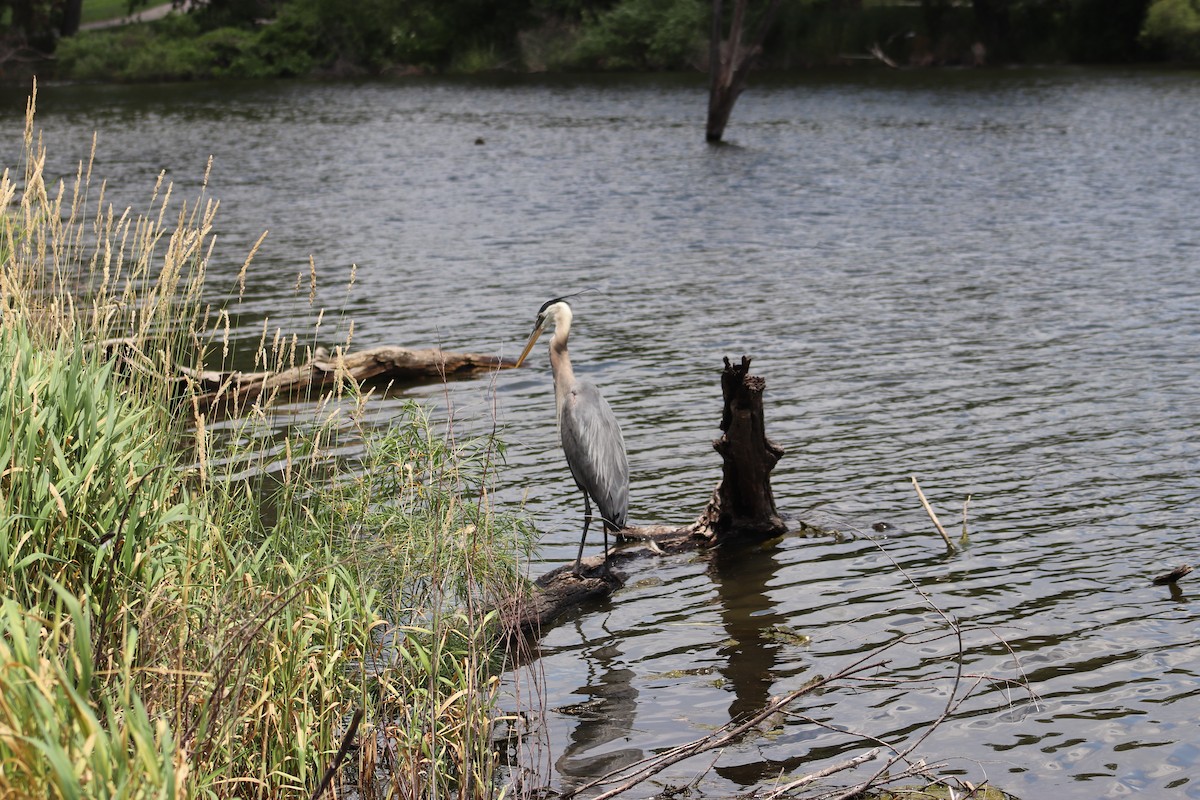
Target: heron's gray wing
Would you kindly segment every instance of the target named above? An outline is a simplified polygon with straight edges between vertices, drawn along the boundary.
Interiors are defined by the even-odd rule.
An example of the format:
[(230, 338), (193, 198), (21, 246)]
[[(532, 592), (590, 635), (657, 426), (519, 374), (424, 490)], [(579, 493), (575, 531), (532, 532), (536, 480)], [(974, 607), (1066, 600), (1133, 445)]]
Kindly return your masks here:
[(561, 421), (562, 446), (575, 481), (596, 503), (603, 517), (621, 529), (626, 524), (629, 499), (629, 470), (624, 440), (614, 413), (595, 385), (586, 381), (579, 381), (572, 386), (564, 399)]

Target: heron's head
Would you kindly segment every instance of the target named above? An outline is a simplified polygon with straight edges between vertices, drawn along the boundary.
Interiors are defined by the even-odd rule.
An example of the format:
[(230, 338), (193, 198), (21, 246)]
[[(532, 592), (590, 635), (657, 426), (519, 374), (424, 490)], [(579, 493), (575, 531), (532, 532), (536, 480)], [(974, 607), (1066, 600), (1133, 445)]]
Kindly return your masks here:
[(538, 312), (534, 326), (526, 345), (515, 365), (519, 368), (548, 324), (556, 326), (569, 325), (573, 314), (566, 298), (556, 298), (543, 304)]

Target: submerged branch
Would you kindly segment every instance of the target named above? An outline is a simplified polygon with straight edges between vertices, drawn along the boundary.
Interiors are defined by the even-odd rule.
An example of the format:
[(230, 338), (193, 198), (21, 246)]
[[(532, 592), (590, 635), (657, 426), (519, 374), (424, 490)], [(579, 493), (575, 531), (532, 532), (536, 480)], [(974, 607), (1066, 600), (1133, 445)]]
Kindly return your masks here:
[[(945, 543), (948, 551), (952, 553), (956, 552), (953, 544), (933, 509), (924, 494), (915, 476), (912, 476), (912, 483), (921, 502), (926, 512)], [(965, 504), (964, 506), (964, 520), (965, 518)]]
[(798, 778), (774, 790), (763, 799), (766, 800), (775, 800), (783, 795), (803, 787), (810, 783), (843, 771), (854, 768), (877, 757), (879, 752), (879, 748), (874, 748), (846, 760), (829, 766)]

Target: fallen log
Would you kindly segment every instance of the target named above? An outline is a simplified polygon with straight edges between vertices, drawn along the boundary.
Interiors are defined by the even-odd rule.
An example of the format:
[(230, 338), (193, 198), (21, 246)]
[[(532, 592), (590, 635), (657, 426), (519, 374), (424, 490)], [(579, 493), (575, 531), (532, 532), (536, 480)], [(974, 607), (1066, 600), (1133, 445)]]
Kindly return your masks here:
[(274, 372), (211, 371), (181, 368), (184, 379), (192, 385), (200, 409), (237, 407), (265, 396), (287, 396), (322, 390), (347, 382), (357, 385), (365, 382), (439, 380), (514, 366), (514, 359), (476, 353), (383, 346), (347, 353), (337, 350), (331, 354), (323, 348), (318, 348), (311, 359), (305, 364)]
[(743, 356), (740, 365), (733, 365), (727, 357), (722, 377), (723, 408), (720, 437), (712, 445), (723, 459), (723, 476), (705, 509), (693, 523), (679, 527), (666, 526), (628, 527), (618, 534), (618, 546), (609, 552), (609, 572), (605, 572), (603, 554), (581, 560), (581, 577), (573, 576), (570, 565), (564, 565), (538, 578), (527, 595), (507, 601), (499, 610), (508, 633), (538, 634), (568, 612), (588, 602), (608, 597), (623, 584), (618, 570), (625, 564), (651, 556), (743, 543), (752, 544), (782, 535), (788, 530), (776, 509), (768, 475), (784, 452), (766, 438), (762, 397), (765, 387), (764, 379), (749, 374), (750, 358)]

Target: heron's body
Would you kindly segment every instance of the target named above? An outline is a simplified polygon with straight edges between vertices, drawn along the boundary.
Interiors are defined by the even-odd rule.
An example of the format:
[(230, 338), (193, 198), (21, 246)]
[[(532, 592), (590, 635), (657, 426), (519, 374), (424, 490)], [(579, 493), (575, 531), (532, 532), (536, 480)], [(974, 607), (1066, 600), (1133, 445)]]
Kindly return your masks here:
[(603, 524), (607, 567), (607, 535), (609, 531), (620, 531), (627, 522), (629, 495), (629, 469), (623, 437), (612, 409), (593, 383), (577, 379), (572, 367), (567, 345), (573, 314), (565, 300), (555, 300), (543, 305), (527, 345), (517, 363), (522, 363), (546, 324), (553, 322), (555, 330), (550, 343), (550, 358), (554, 381), (558, 425), (563, 449), (573, 478), (585, 497), (585, 524), (574, 571), (577, 576), (591, 516), (591, 502), (595, 502)]

